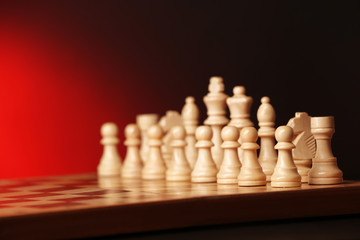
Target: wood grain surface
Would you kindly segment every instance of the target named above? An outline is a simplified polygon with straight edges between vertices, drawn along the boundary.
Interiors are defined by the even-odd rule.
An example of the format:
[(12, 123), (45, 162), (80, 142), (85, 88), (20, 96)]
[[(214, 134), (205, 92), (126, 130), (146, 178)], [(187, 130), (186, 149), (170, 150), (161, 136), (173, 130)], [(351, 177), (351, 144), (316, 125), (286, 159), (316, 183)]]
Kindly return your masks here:
[(186, 227), (257, 221), (354, 214), (360, 214), (360, 181), (346, 181), (342, 184), (336, 185), (312, 185), (304, 184), (297, 188), (273, 188), (269, 185), (260, 187), (239, 187), (235, 185), (201, 184), (195, 184), (187, 182), (179, 183), (174, 183), (162, 181), (125, 181), (119, 178), (99, 178), (94, 174), (79, 175), (0, 181), (0, 239), (36, 239), (88, 237)]

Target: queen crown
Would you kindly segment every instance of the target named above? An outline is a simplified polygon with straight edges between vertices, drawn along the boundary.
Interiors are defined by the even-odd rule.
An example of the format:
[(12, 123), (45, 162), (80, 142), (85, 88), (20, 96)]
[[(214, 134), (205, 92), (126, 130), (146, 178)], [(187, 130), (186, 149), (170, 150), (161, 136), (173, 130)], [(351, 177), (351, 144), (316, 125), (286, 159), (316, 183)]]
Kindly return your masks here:
[(231, 118), (246, 118), (250, 116), (250, 111), (252, 104), (253, 100), (252, 97), (246, 96), (245, 93), (245, 88), (242, 86), (236, 86), (233, 91), (234, 95), (235, 96), (227, 98), (227, 103), (231, 114)]

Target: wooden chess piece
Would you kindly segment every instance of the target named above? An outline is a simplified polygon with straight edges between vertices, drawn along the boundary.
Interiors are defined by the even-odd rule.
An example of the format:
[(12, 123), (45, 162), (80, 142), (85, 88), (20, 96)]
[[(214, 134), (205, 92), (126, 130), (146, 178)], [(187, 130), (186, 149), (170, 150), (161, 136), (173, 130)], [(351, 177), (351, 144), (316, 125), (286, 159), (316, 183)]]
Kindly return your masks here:
[(159, 119), (159, 115), (155, 114), (141, 114), (136, 116), (136, 122), (141, 132), (141, 141), (140, 152), (143, 163), (144, 162), (147, 160), (149, 149), (147, 133), (147, 130), (153, 125), (157, 124)]
[(271, 178), (271, 187), (297, 187), (301, 186), (301, 177), (298, 172), (292, 157), (292, 149), (296, 147), (292, 142), (294, 135), (293, 129), (288, 126), (281, 126), (276, 129), (275, 133), (275, 137), (278, 142), (275, 147), (278, 151), (278, 158), (277, 163), (275, 167), (274, 172)]
[(199, 110), (196, 104), (195, 103), (195, 99), (191, 96), (186, 98), (184, 107), (183, 107), (181, 115), (182, 115), (183, 123), (186, 130), (186, 142), (187, 144), (185, 148), (187, 158), (191, 168), (193, 169), (197, 158), (198, 153), (196, 147), (195, 148), (196, 141), (195, 136), (195, 132), (198, 125), (199, 119)]
[(172, 163), (171, 167), (167, 170), (166, 175), (166, 180), (169, 181), (190, 181), (191, 179), (191, 169), (185, 155), (185, 151), (186, 141), (185, 142), (186, 133), (185, 128), (182, 126), (176, 126), (171, 129), (172, 139), (171, 146), (173, 150)]
[(238, 141), (239, 137), (239, 131), (236, 127), (230, 126), (226, 126), (221, 130), (221, 135), (223, 142), (221, 146), (224, 150), (224, 158), (221, 165), (220, 169), (217, 175), (217, 184), (238, 184), (238, 176), (240, 172), (241, 165), (240, 161), (238, 157), (238, 153), (237, 149), (240, 145)]
[(212, 157), (211, 151), (211, 147), (214, 145), (211, 140), (212, 138), (212, 129), (208, 126), (199, 126), (196, 130), (195, 134), (197, 141), (196, 146), (198, 149), (198, 157), (191, 175), (191, 181), (197, 183), (205, 183), (216, 182), (217, 178), (216, 175), (218, 171), (214, 161)]
[(295, 117), (290, 119), (287, 125), (293, 128), (295, 137), (292, 142), (295, 146), (295, 147), (292, 151), (294, 162), (296, 166), (301, 177), (301, 182), (308, 182), (308, 173), (311, 167), (312, 162), (312, 158), (314, 158), (316, 150), (316, 145), (315, 140), (311, 132), (311, 126), (310, 121), (311, 117), (305, 112), (296, 112)]
[(238, 177), (238, 186), (259, 186), (266, 185), (266, 176), (263, 172), (257, 158), (257, 154), (256, 150), (259, 149), (259, 145), (256, 143), (258, 136), (256, 129), (253, 127), (246, 127), (241, 130), (240, 135), (241, 140), (242, 144), (241, 147), (243, 151), (243, 160), (241, 170), (240, 168), (240, 173)]
[(274, 148), (275, 144), (275, 138), (274, 140), (275, 132), (275, 120), (276, 116), (275, 111), (273, 107), (270, 103), (270, 97), (262, 97), (261, 100), (261, 104), (257, 112), (257, 117), (259, 124), (258, 135), (260, 138), (260, 151), (258, 160), (266, 176), (267, 181), (270, 181), (277, 161), (277, 153)]
[(158, 125), (153, 125), (147, 130), (149, 149), (149, 155), (147, 160), (142, 170), (142, 178), (146, 180), (158, 180), (165, 179), (166, 170), (166, 166), (161, 153), (161, 148), (162, 142), (163, 132), (162, 128)]
[(176, 111), (172, 110), (168, 110), (164, 116), (160, 118), (159, 124), (162, 128), (164, 132), (164, 135), (162, 139), (163, 145), (162, 143), (161, 149), (163, 158), (168, 169), (170, 167), (171, 163), (172, 154), (171, 141), (172, 141), (171, 136), (172, 136), (170, 131), (172, 127), (177, 126), (182, 126), (183, 124), (181, 115)]
[(335, 128), (334, 117), (330, 116), (328, 117), (311, 117), (311, 131), (316, 141), (317, 147), (315, 157), (313, 158), (311, 171), (310, 169), (309, 174), (309, 184), (338, 184), (343, 182), (343, 176), (342, 171), (338, 168), (337, 163), (337, 158), (333, 156), (331, 145), (331, 141)]
[(226, 114), (226, 100), (228, 97), (224, 92), (223, 78), (219, 77), (210, 77), (209, 92), (203, 99), (205, 104), (207, 108), (207, 112), (208, 118), (204, 122), (205, 125), (211, 126), (212, 133), (212, 141), (214, 145), (211, 149), (212, 156), (214, 160), (217, 167), (219, 168), (223, 159), (223, 150), (221, 147), (222, 142), (221, 135), (221, 130), (223, 126), (227, 124), (229, 120), (227, 119)]
[(103, 153), (98, 166), (98, 176), (107, 176), (120, 175), (121, 171), (121, 158), (118, 152), (117, 147), (118, 142), (119, 144), (119, 140), (117, 137), (118, 132), (118, 128), (115, 123), (110, 123), (110, 122), (102, 125), (101, 129), (101, 133), (102, 137), (101, 143), (104, 147)]
[[(233, 96), (228, 98), (227, 99), (227, 104), (230, 111), (230, 119), (231, 119), (228, 125), (231, 126), (237, 127), (240, 131), (245, 127), (252, 127), (255, 125), (251, 122), (250, 117), (250, 111), (253, 101), (252, 97), (246, 95), (246, 90), (244, 86), (235, 86), (233, 89)], [(238, 153), (240, 161), (242, 161), (242, 149), (238, 147)], [(241, 141), (239, 138), (239, 142), (241, 145)]]
[(122, 177), (125, 178), (141, 178), (142, 174), (142, 160), (140, 154), (140, 146), (141, 142), (140, 135), (140, 130), (136, 124), (128, 124), (125, 128), (125, 135), (126, 139), (124, 143), (127, 147), (126, 157), (125, 157), (122, 169)]

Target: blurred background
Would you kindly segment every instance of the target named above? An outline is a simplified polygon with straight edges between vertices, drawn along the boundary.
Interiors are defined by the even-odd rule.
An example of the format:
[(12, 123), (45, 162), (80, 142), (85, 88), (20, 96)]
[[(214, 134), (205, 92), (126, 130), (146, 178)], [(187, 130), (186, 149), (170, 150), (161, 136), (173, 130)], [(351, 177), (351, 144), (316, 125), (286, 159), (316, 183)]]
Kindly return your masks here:
[[(276, 126), (285, 125), (296, 111), (305, 111), (314, 116), (335, 115), (336, 132), (333, 138), (333, 151), (344, 174), (344, 179), (360, 179), (359, 143), (360, 37), (359, 1), (318, 1), (312, 2), (270, 1), (106, 1), (0, 1), (0, 179), (9, 178), (94, 172), (102, 153), (99, 130), (102, 123), (112, 121), (119, 125), (120, 141), (124, 142), (123, 129), (127, 123), (135, 122), (137, 113), (157, 113), (163, 116), (167, 110), (181, 110), (186, 96), (194, 96), (201, 111), (201, 121), (206, 118), (206, 110), (201, 98), (206, 95), (210, 76), (217, 75), (223, 76), (227, 95), (232, 95), (232, 88), (237, 85), (245, 85), (248, 95), (253, 96), (252, 119), (257, 127), (256, 112), (262, 96), (269, 96), (277, 114)], [(123, 158), (126, 150), (121, 143), (119, 150)]]

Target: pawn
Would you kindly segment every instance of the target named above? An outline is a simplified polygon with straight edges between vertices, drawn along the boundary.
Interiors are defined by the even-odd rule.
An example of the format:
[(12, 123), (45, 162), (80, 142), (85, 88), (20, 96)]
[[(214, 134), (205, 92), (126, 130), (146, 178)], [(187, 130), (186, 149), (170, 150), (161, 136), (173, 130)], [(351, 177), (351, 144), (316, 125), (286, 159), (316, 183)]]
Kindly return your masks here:
[(185, 148), (186, 144), (185, 140), (186, 134), (185, 128), (182, 126), (176, 126), (171, 129), (171, 138), (172, 140), (170, 144), (173, 150), (172, 155), (172, 163), (171, 168), (168, 169), (166, 173), (166, 180), (171, 181), (191, 181), (191, 169), (187, 159), (185, 155)]
[(221, 135), (223, 142), (221, 146), (224, 150), (224, 157), (219, 171), (217, 175), (217, 182), (220, 184), (237, 184), (238, 182), (237, 178), (240, 172), (241, 164), (238, 155), (237, 148), (241, 146), (238, 141), (239, 137), (239, 130), (235, 127), (231, 126), (227, 126), (222, 129)]
[(104, 147), (103, 154), (101, 158), (100, 162), (98, 166), (98, 175), (105, 176), (120, 175), (121, 169), (121, 159), (118, 152), (116, 145), (119, 143), (119, 139), (117, 137), (118, 131), (118, 127), (113, 123), (104, 123), (101, 128), (101, 132), (102, 138), (101, 143)]
[(147, 160), (149, 149), (148, 139), (147, 134), (147, 130), (153, 125), (158, 123), (159, 117), (157, 114), (153, 114), (152, 113), (148, 114), (141, 114), (136, 116), (136, 122), (141, 132), (141, 139), (140, 152), (142, 159), (143, 163), (144, 162)]
[(294, 137), (294, 133), (292, 128), (288, 126), (281, 126), (276, 129), (275, 133), (275, 137), (278, 142), (275, 147), (278, 151), (278, 158), (277, 163), (275, 167), (274, 172), (271, 178), (271, 187), (297, 187), (301, 186), (301, 177), (294, 162), (292, 155), (292, 150), (296, 147), (292, 142)]
[(338, 168), (337, 163), (337, 158), (333, 155), (331, 146), (331, 142), (332, 136), (335, 132), (335, 128), (334, 117), (311, 117), (311, 132), (315, 138), (317, 147), (315, 156), (312, 162), (313, 164), (311, 169), (309, 172), (309, 184), (338, 184), (343, 182), (343, 175), (342, 171)]
[(242, 165), (238, 179), (238, 186), (259, 186), (266, 185), (266, 176), (263, 172), (257, 158), (257, 149), (259, 149), (259, 145), (256, 143), (258, 136), (256, 129), (253, 127), (246, 127), (241, 130), (240, 139), (242, 143), (241, 148), (243, 151), (243, 160)]
[(149, 128), (147, 132), (149, 148), (149, 154), (144, 166), (142, 170), (142, 178), (146, 180), (158, 180), (165, 179), (166, 169), (165, 163), (161, 153), (161, 148), (162, 142), (163, 132), (162, 128), (158, 125), (154, 125)]
[(123, 164), (122, 173), (122, 177), (125, 178), (141, 178), (142, 162), (141, 156), (140, 153), (140, 146), (141, 142), (140, 137), (140, 131), (139, 127), (135, 124), (128, 124), (125, 129), (125, 134), (126, 140), (123, 144), (127, 146), (127, 150), (125, 159)]
[(198, 149), (198, 157), (191, 175), (191, 181), (195, 183), (205, 183), (216, 182), (217, 178), (216, 174), (218, 170), (212, 157), (211, 151), (211, 147), (214, 145), (211, 140), (212, 138), (212, 129), (208, 126), (201, 126), (196, 129), (195, 135), (197, 140), (196, 146)]

